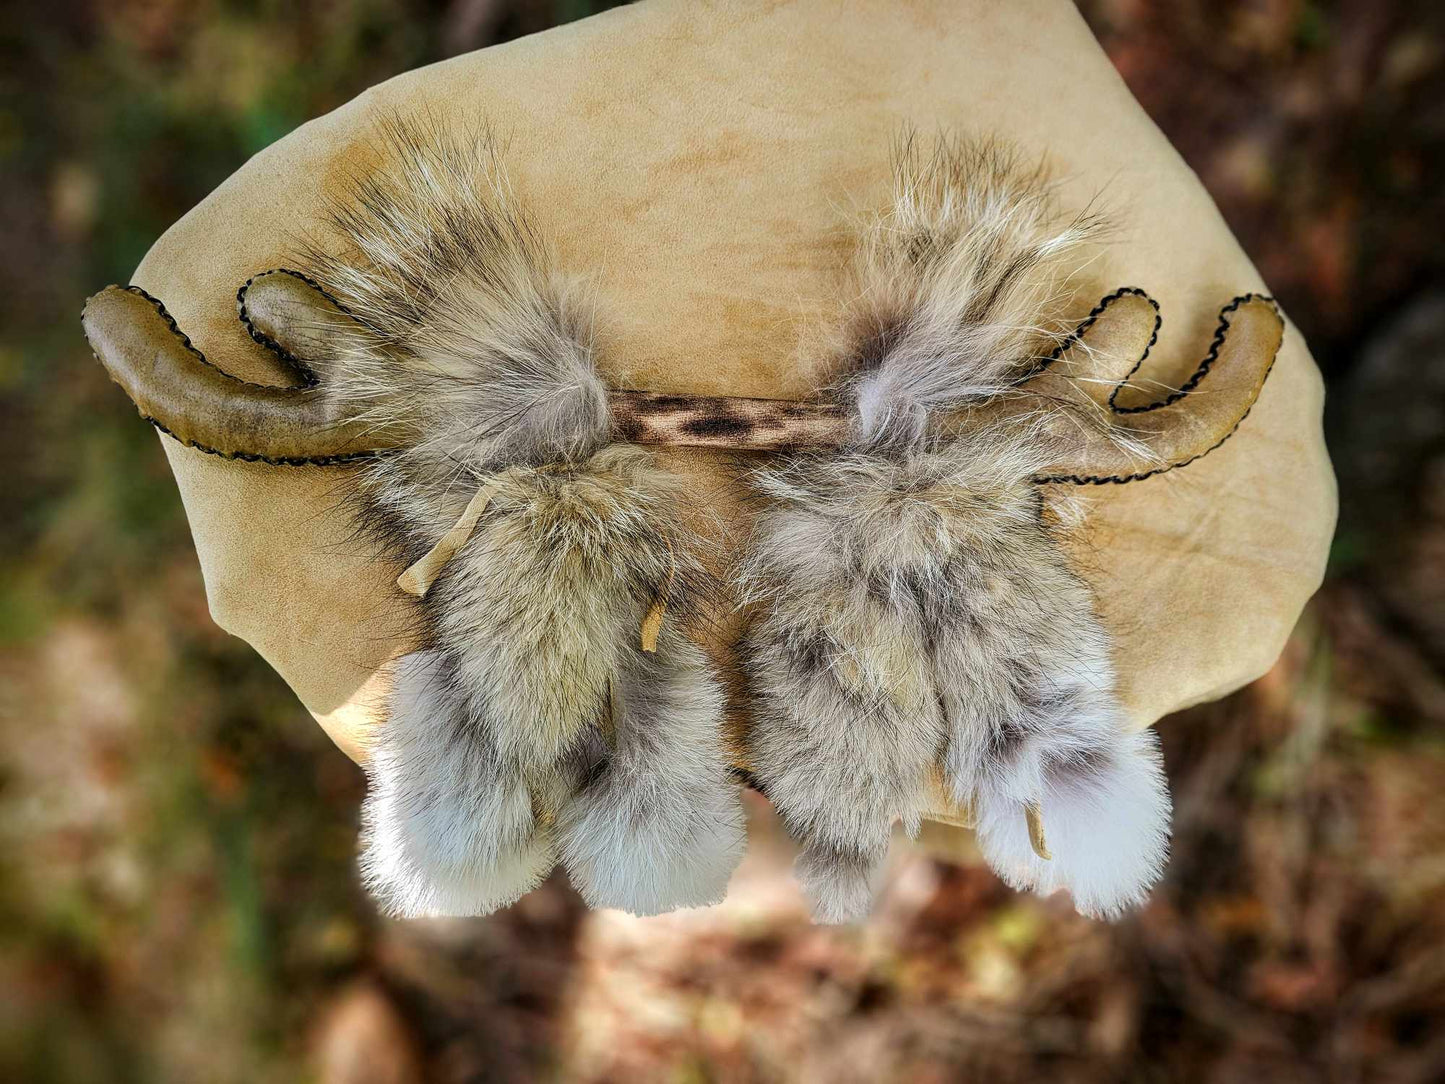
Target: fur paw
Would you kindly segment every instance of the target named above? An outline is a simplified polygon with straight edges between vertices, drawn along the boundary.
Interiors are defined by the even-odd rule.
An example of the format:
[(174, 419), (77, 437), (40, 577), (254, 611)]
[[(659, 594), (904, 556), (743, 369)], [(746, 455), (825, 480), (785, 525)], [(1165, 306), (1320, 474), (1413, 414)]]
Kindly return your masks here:
[(428, 824), (400, 813), (384, 792), (374, 794), (362, 812), (367, 835), (361, 863), (364, 882), (385, 913), (398, 918), (483, 915), (508, 906), (539, 885), (557, 860), (550, 842), (531, 825), (530, 801), (520, 785), (488, 802), (489, 808), (474, 810), (478, 822), (464, 826), (459, 819), (444, 827), (433, 817)]
[(364, 847), (361, 863), (364, 882), (388, 913), (398, 917), (485, 914), (510, 904), (538, 885), (556, 863), (553, 845), (534, 820), (531, 797), (520, 773), (501, 763), (487, 737), (485, 721), (469, 716), (450, 676), (446, 657), (434, 652), (417, 652), (397, 663), (389, 721), (380, 733), (369, 767), (370, 791), (363, 809)]
[(603, 757), (559, 816), (558, 833), (564, 866), (589, 906), (618, 908), (641, 916), (720, 902), (743, 852), (745, 836), (739, 788), (730, 778), (720, 740), (723, 696), (699, 649), (668, 631), (657, 656), (636, 652), (628, 656), (613, 685), (613, 718), (617, 747)]
[(590, 907), (619, 909), (638, 915), (654, 915), (682, 908), (720, 903), (743, 851), (744, 833), (734, 785), (706, 789), (678, 780), (652, 785), (608, 771), (607, 778), (577, 796), (559, 824), (562, 859), (576, 888)]
[(1012, 887), (1047, 893), (1067, 888), (1078, 911), (1090, 917), (1111, 919), (1144, 902), (1167, 861), (1171, 805), (1156, 736), (1151, 730), (1123, 735), (1111, 747), (1045, 770), (1039, 804), (1051, 859), (1036, 856), (1031, 844), (1023, 805), (1009, 795), (982, 796), (977, 809), (979, 844), (987, 862)]

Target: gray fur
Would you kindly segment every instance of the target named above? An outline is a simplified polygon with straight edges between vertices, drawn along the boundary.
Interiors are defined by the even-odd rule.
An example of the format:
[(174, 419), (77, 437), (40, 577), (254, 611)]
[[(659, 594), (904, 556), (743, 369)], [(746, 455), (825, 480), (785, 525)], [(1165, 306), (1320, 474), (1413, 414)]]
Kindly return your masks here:
[[(978, 840), (986, 860), (1011, 886), (1046, 893), (1067, 889), (1077, 909), (1090, 917), (1115, 918), (1143, 902), (1167, 860), (1170, 801), (1155, 732), (1124, 732), (1117, 719), (1079, 717), (1064, 735), (1031, 742), (1031, 747), (978, 791)], [(1037, 795), (1052, 855), (1046, 862), (1031, 849), (1024, 821), (1017, 812), (1021, 794)]]
[(496, 720), (486, 713), (485, 706), (460, 695), (445, 654), (423, 650), (400, 659), (394, 669), (389, 717), (372, 747), (369, 771), (372, 783), (363, 811), (364, 839), (362, 866), (364, 881), (388, 913), (401, 917), (483, 914), (511, 903), (540, 883), (556, 862), (555, 845), (534, 816), (532, 800), (524, 779), (500, 754), (495, 743)]
[[(821, 921), (861, 919), (870, 906), (869, 884), (897, 820), (911, 832), (928, 810), (925, 780), (938, 766), (954, 802), (974, 810), (986, 859), (1012, 884), (1046, 891), (1069, 887), (1081, 911), (1109, 916), (1140, 900), (1163, 866), (1169, 802), (1153, 740), (1127, 732), (1115, 695), (1107, 641), (1088, 594), (1043, 520), (1034, 475), (1058, 454), (1059, 427), (1047, 415), (970, 428), (968, 403), (1006, 394), (1063, 340), (1069, 278), (1098, 223), (1059, 214), (1044, 176), (993, 146), (944, 143), (927, 159), (910, 142), (900, 161), (896, 207), (865, 236), (846, 372), (833, 390), (854, 412), (855, 447), (839, 455), (797, 454), (757, 473), (754, 485), (766, 502), (742, 576), (745, 600), (758, 606), (745, 650), (755, 698), (753, 773), (803, 847), (798, 870)], [(1024, 810), (1039, 807), (1055, 858), (1039, 860), (1030, 846)]]
[(1007, 393), (1062, 341), (1072, 326), (1066, 321), (1077, 286), (1073, 272), (1104, 231), (1103, 219), (1094, 214), (1064, 215), (1058, 208), (1044, 164), (1025, 165), (1018, 152), (994, 141), (941, 140), (929, 151), (910, 136), (895, 159), (895, 197), (892, 207), (865, 227), (857, 259), (857, 298), (847, 322), (843, 361), (846, 376), (837, 390), (853, 407), (860, 446), (911, 446), (925, 440), (939, 417), (970, 402)]
[(639, 914), (652, 914), (683, 906), (700, 906), (720, 902), (743, 849), (744, 831), (736, 784), (729, 777), (719, 735), (724, 701), (698, 648), (666, 629), (657, 655), (631, 654), (619, 670), (612, 691), (612, 719), (615, 748), (583, 769), (585, 781), (560, 815), (557, 830), (564, 863), (584, 899), (593, 907), (617, 907)]
[(344, 241), (339, 251), (312, 249), (308, 258), (314, 276), (357, 322), (361, 330), (338, 335), (339, 356), (321, 362), (328, 372), (323, 385), (339, 413), (356, 413), (380, 428), (399, 428), (410, 438), (403, 456), (440, 483), (459, 471), (487, 472), (509, 465), (584, 458), (606, 442), (609, 426), (605, 385), (593, 364), (590, 316), (570, 284), (554, 270), (551, 248), (516, 201), (492, 140), (484, 134), (465, 140), (438, 129), (420, 129), (398, 123), (385, 125), (387, 165), (360, 180), (330, 212), (335, 233)]
[(796, 871), (800, 883), (812, 904), (815, 921), (828, 924), (844, 924), (866, 916), (871, 908), (879, 864), (886, 855), (887, 843), (871, 847), (866, 851), (845, 846), (831, 846), (813, 837), (805, 842), (796, 862)]
[[(676, 628), (699, 620), (709, 591), (678, 512), (684, 493), (642, 448), (610, 444), (605, 387), (593, 364), (590, 323), (552, 271), (547, 247), (515, 205), (491, 143), (393, 127), (390, 168), (368, 176), (333, 213), (343, 251), (311, 261), (319, 283), (359, 324), (339, 334), (337, 356), (323, 362), (338, 413), (360, 406), (373, 424), (406, 432), (408, 445), (361, 472), (362, 525), (409, 565), (450, 529), (481, 485), (494, 487), (489, 505), (469, 539), (443, 567), (421, 606), (426, 651), (402, 663), (370, 768), (366, 879), (396, 913), (481, 913), (510, 902), (544, 876), (558, 856), (593, 903), (649, 913), (720, 899), (742, 848), (739, 790), (729, 779), (719, 737), (722, 693), (702, 654)], [(659, 598), (667, 602), (667, 624), (655, 656), (640, 649), (642, 618)]]

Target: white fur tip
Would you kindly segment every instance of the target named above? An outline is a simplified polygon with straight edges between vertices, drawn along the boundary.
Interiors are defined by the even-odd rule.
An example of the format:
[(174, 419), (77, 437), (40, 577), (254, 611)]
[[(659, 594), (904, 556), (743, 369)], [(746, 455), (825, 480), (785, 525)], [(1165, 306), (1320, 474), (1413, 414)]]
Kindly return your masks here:
[(579, 794), (561, 817), (558, 830), (562, 845), (562, 860), (576, 888), (590, 907), (619, 909), (640, 916), (659, 914), (682, 908), (705, 906), (721, 902), (744, 849), (745, 832), (734, 786), (729, 783), (699, 786), (694, 781), (677, 788), (664, 783), (653, 787), (617, 786), (607, 780)]
[(554, 846), (533, 818), (531, 795), (517, 772), (500, 762), (480, 723), (469, 718), (448, 674), (445, 657), (433, 652), (417, 652), (397, 662), (388, 723), (381, 729), (368, 769), (371, 787), (363, 809), (364, 845), (361, 861), (363, 880), (384, 911), (396, 917), (483, 915), (510, 904), (540, 884), (555, 864)]
[(544, 837), (532, 836), (513, 847), (480, 860), (475, 856), (484, 852), (477, 839), (447, 858), (410, 844), (398, 819), (389, 816), (379, 803), (369, 803), (365, 816), (373, 825), (361, 857), (362, 879), (384, 913), (394, 918), (467, 917), (489, 914), (514, 902), (539, 886), (556, 863), (555, 853)]
[(1011, 886), (1047, 894), (1063, 888), (1070, 892), (1077, 910), (1088, 917), (1114, 919), (1145, 901), (1167, 862), (1171, 806), (1156, 736), (1151, 730), (1122, 735), (1107, 755), (1074, 770), (1055, 770), (1045, 775), (1045, 791), (1039, 803), (1051, 858), (1045, 861), (1033, 852), (1024, 808), (1007, 797), (983, 798), (978, 809), (980, 846), (989, 865)]

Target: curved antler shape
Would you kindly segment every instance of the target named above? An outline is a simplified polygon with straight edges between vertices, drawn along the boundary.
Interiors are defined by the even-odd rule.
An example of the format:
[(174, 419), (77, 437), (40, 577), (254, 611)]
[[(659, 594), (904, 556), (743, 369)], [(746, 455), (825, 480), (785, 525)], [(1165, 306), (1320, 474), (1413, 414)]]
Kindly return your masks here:
[(1101, 402), (1102, 382), (1085, 380), (1051, 365), (1024, 385), (1020, 396), (979, 408), (974, 417), (985, 419), (1041, 414), (1074, 423), (1077, 432), (1060, 427), (1061, 439), (1070, 449), (1067, 458), (1034, 477), (1040, 483), (1107, 484), (1140, 480), (1187, 464), (1212, 451), (1231, 436), (1253, 406), (1272, 367), (1283, 338), (1284, 323), (1272, 298), (1250, 293), (1236, 298), (1223, 308), (1210, 349), (1192, 376), (1178, 389), (1157, 403), (1127, 409), (1116, 406), (1118, 391), (1143, 361), (1143, 357)]
[(339, 355), (345, 339), (366, 334), (365, 329), (316, 283), (298, 271), (279, 269), (253, 276), (237, 292), (237, 316), (254, 340), (307, 373), (314, 383), (327, 374), (330, 362)]
[[(137, 287), (109, 287), (88, 301), (81, 321), (95, 354), (148, 420), (184, 443), (221, 456), (293, 465), (334, 463), (395, 448), (404, 435), (339, 413), (326, 400), (321, 383), (343, 337), (366, 332), (305, 276), (279, 269), (253, 277), (238, 293), (239, 317), (253, 338), (296, 368), (305, 382), (292, 388), (258, 385), (230, 376), (208, 362), (176, 325), (161, 303)], [(1064, 346), (1013, 397), (978, 405), (966, 418), (969, 425), (1024, 418), (1052, 419), (1068, 456), (1034, 478), (1039, 483), (1106, 484), (1142, 479), (1191, 462), (1226, 441), (1253, 406), (1283, 339), (1283, 321), (1270, 297), (1244, 294), (1223, 308), (1211, 348), (1188, 382), (1161, 402), (1139, 407), (1118, 407), (1118, 391), (1146, 359), (1158, 335), (1158, 305), (1142, 291), (1127, 287), (1105, 297)], [(609, 396), (614, 431), (621, 441), (763, 451), (848, 443), (851, 421), (836, 403), (664, 394), (614, 389)]]
[(143, 417), (184, 443), (223, 456), (285, 464), (325, 464), (362, 456), (378, 449), (378, 435), (356, 419), (336, 418), (310, 373), (302, 386), (286, 388), (256, 384), (230, 376), (208, 362), (181, 331), (160, 302), (137, 287), (111, 286), (90, 298), (82, 314), (83, 329), (96, 356), (132, 400)]
[(1162, 323), (1159, 304), (1142, 289), (1135, 287), (1121, 287), (1102, 298), (1089, 314), (1021, 384), (1026, 385), (1038, 380), (1046, 371), (1065, 378), (1075, 394), (1085, 396), (1101, 407), (1111, 407), (1119, 388), (1126, 386), (1135, 372), (1144, 364), (1156, 343)]

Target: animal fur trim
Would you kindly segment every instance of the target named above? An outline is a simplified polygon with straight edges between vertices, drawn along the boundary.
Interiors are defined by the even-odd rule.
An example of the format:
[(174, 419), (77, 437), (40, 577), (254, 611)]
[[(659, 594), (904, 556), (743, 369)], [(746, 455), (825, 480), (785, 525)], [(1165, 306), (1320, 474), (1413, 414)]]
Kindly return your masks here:
[[(1081, 912), (1109, 916), (1142, 899), (1166, 860), (1169, 802), (1154, 736), (1128, 733), (1115, 693), (1108, 643), (1088, 595), (1041, 516), (1041, 498), (1030, 478), (1058, 455), (1061, 425), (1045, 414), (970, 428), (967, 406), (1004, 394), (1038, 367), (1067, 333), (1068, 283), (1099, 223), (1059, 214), (1044, 171), (1025, 168), (998, 146), (943, 143), (927, 158), (910, 142), (899, 159), (895, 208), (872, 224), (861, 247), (859, 301), (852, 318), (852, 351), (832, 393), (853, 412), (855, 443), (842, 454), (800, 453), (757, 472), (754, 484), (765, 504), (742, 576), (744, 599), (758, 606), (745, 649), (755, 700), (751, 749), (754, 774), (803, 848), (797, 869), (820, 921), (862, 918), (871, 904), (871, 883), (896, 821), (912, 834), (927, 811), (924, 781), (939, 764), (952, 797), (975, 812), (984, 856), (1010, 884), (1047, 891), (1068, 887)], [(1030, 840), (1030, 809), (1045, 829), (1052, 859), (1040, 858)]]
[(1026, 167), (1016, 153), (995, 142), (941, 141), (929, 152), (912, 136), (903, 142), (895, 159), (895, 194), (892, 208), (864, 227), (857, 260), (857, 298), (847, 323), (842, 379), (834, 390), (854, 411), (857, 441), (864, 446), (915, 445), (926, 439), (940, 417), (969, 403), (1004, 394), (1030, 374), (1067, 335), (1072, 325), (1066, 321), (1078, 286), (1072, 278), (1106, 226), (1099, 215), (1063, 216), (1055, 201), (1052, 182), (1042, 163)]
[[(593, 364), (590, 319), (551, 268), (548, 248), (514, 201), (491, 142), (392, 126), (389, 167), (366, 177), (332, 214), (341, 250), (311, 258), (315, 279), (357, 323), (323, 367), (338, 415), (360, 409), (371, 425), (408, 436), (400, 451), (371, 461), (361, 474), (361, 524), (401, 563), (411, 565), (450, 532), (482, 486), (489, 494), (424, 571), (430, 583), (420, 606), (425, 649), (398, 662), (388, 715), (372, 751), (363, 866), (367, 882), (388, 910), (398, 915), (483, 913), (516, 900), (560, 860), (589, 904), (647, 913), (718, 901), (740, 856), (743, 838), (738, 786), (730, 779), (720, 737), (723, 695), (706, 658), (679, 630), (699, 620), (709, 584), (688, 548), (679, 485), (636, 446), (610, 444), (606, 389)], [(643, 651), (638, 632), (661, 600), (668, 613), (654, 652)]]

